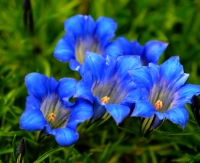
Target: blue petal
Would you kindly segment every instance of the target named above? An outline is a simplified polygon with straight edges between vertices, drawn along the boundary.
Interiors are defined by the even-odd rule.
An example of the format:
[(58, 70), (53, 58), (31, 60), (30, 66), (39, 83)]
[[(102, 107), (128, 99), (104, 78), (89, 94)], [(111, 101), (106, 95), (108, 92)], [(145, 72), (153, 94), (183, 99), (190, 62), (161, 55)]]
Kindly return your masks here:
[(82, 77), (82, 78), (81, 82), (82, 80), (88, 84), (89, 87), (89, 84), (92, 88), (93, 80), (92, 72), (91, 71), (85, 70), (83, 66), (81, 66), (78, 72), (79, 72), (79, 73)]
[(94, 35), (96, 24), (92, 17), (90, 16), (84, 16), (84, 26), (82, 26), (83, 30), (84, 37), (87, 38), (89, 36), (94, 37)]
[[(183, 71), (183, 67), (182, 66), (179, 62), (179, 58), (177, 57), (171, 57), (167, 62), (166, 60), (166, 65), (164, 62), (160, 67), (160, 71), (161, 75), (160, 82), (161, 86), (167, 90), (170, 90), (170, 92), (175, 92), (181, 87), (182, 87), (189, 76), (189, 75), (184, 73)], [(166, 68), (166, 70), (163, 69)]]
[(160, 72), (158, 71), (160, 70), (159, 66), (153, 63), (149, 63), (149, 67), (151, 68), (149, 68), (152, 78), (152, 80), (154, 84), (158, 84), (156, 83), (159, 82), (160, 73), (159, 75)]
[(96, 96), (93, 104), (93, 108), (94, 112), (92, 118), (92, 122), (94, 122), (102, 118), (106, 112), (106, 110), (105, 105), (102, 105), (99, 101), (97, 97)]
[[(135, 90), (130, 90), (132, 91), (128, 93), (121, 103), (121, 104), (129, 102), (133, 102), (131, 103), (135, 102), (134, 103), (138, 101), (139, 98), (143, 95), (145, 95), (142, 91), (141, 89), (133, 89)], [(148, 96), (145, 97), (148, 98)]]
[(96, 34), (99, 40), (100, 40), (101, 46), (101, 47), (105, 47), (108, 42), (109, 41), (114, 37), (114, 33), (117, 27), (117, 23), (112, 19), (107, 17), (100, 17), (96, 22)]
[[(74, 123), (78, 124), (83, 122), (88, 119), (92, 117), (93, 113), (93, 108), (91, 103), (85, 100), (81, 99), (77, 99), (76, 103), (72, 108), (71, 113), (67, 126), (71, 128), (70, 124), (74, 124), (71, 126), (75, 127), (75, 124)], [(73, 129), (75, 129), (74, 127)]]
[(90, 52), (87, 52), (85, 58), (85, 59), (82, 66), (84, 70), (84, 71), (88, 71), (92, 72), (92, 75), (95, 80), (101, 80), (102, 76), (103, 78), (104, 72), (104, 67), (106, 66), (106, 62), (105, 58), (98, 54)]
[[(144, 47), (139, 44), (137, 40), (136, 40), (132, 42), (132, 50), (133, 48), (131, 56), (132, 55), (137, 55), (141, 57), (143, 57), (142, 55), (144, 50)], [(129, 54), (128, 53), (128, 55), (129, 55)], [(143, 58), (141, 58), (141, 59), (142, 59)]]
[(52, 76), (51, 78), (50, 76), (49, 81), (48, 93), (51, 94), (55, 93), (58, 83)]
[(170, 90), (176, 92), (178, 89), (182, 87), (188, 78), (189, 76), (189, 74), (186, 74), (184, 73), (178, 76), (180, 77), (174, 80), (176, 82), (174, 83), (173, 84), (172, 88), (170, 88), (170, 84), (168, 87), (169, 88), (165, 88), (168, 89), (172, 89)]
[(67, 62), (71, 59), (75, 59), (75, 52), (74, 48), (75, 44), (75, 39), (73, 35), (69, 33), (68, 33), (64, 35), (63, 38), (60, 39), (57, 44), (54, 51), (54, 57), (60, 61), (63, 62)]
[(47, 96), (48, 93), (49, 81), (48, 77), (47, 77), (44, 75), (37, 73), (32, 73), (28, 74), (25, 78), (25, 82), (28, 90), (28, 94), (31, 95), (35, 96), (36, 97), (41, 101), (42, 101), (42, 99), (46, 96)]
[[(125, 95), (124, 97), (128, 95), (126, 94), (130, 94), (129, 93), (137, 88), (136, 84), (134, 83), (129, 74), (128, 74), (126, 78), (123, 80), (121, 80), (121, 85), (119, 85), (121, 89), (121, 92), (122, 90), (124, 94), (125, 92), (124, 96)], [(137, 97), (133, 98), (136, 99), (137, 99)]]
[(140, 117), (149, 118), (154, 114), (155, 114), (156, 111), (152, 104), (145, 100), (138, 100), (136, 104), (134, 110), (131, 115), (132, 116)]
[[(127, 55), (125, 56), (118, 57), (117, 62), (118, 60), (115, 70), (115, 76), (111, 78), (113, 78), (115, 79), (113, 85), (118, 88), (119, 92), (119, 94), (122, 93), (124, 93), (124, 98), (132, 89), (133, 91), (136, 87), (136, 86), (131, 77), (128, 71), (128, 70), (133, 69), (140, 67), (141, 67), (141, 63), (139, 58), (135, 56)], [(116, 96), (120, 96), (123, 94), (119, 95)]]
[(106, 83), (112, 78), (114, 73), (115, 73), (116, 69), (115, 71), (117, 60), (109, 56), (107, 56), (106, 59), (106, 66), (102, 67), (103, 70), (104, 68), (104, 73), (102, 74), (104, 74), (101, 79), (102, 84), (103, 83)]
[(40, 109), (41, 104), (39, 100), (34, 96), (28, 96), (26, 99), (26, 109)]
[(77, 15), (72, 17), (71, 17), (64, 22), (64, 28), (66, 32), (71, 33), (72, 33), (76, 36), (82, 36), (83, 34), (84, 18), (84, 16), (82, 15)]
[(173, 107), (185, 107), (183, 106), (187, 103), (191, 103), (191, 98), (192, 100), (193, 95), (199, 95), (200, 93), (200, 86), (191, 84), (187, 84), (182, 87), (174, 94), (173, 99), (174, 99), (173, 102)]
[(141, 67), (141, 63), (139, 58), (135, 56), (127, 55), (125, 56), (118, 57), (117, 67), (117, 71), (116, 74), (120, 77), (125, 76), (123, 75), (127, 74), (127, 70), (134, 69)]
[(59, 129), (54, 129), (53, 131), (53, 135), (54, 135), (57, 142), (60, 146), (69, 146), (73, 144), (78, 140), (79, 136), (79, 134), (74, 130), (70, 128), (57, 128)]
[(166, 119), (166, 114), (164, 113), (158, 112), (158, 110), (155, 114), (157, 115), (158, 119), (163, 120), (165, 117)]
[[(135, 90), (136, 88), (136, 86), (132, 79), (131, 79), (129, 75), (126, 75), (125, 77), (121, 79), (119, 77), (118, 81), (116, 78), (116, 83), (113, 82), (113, 85), (115, 85), (113, 88), (117, 89), (117, 92), (115, 94), (115, 103), (119, 103), (123, 102), (124, 98), (126, 99), (124, 100), (128, 100), (129, 99), (130, 101), (130, 97), (131, 93), (130, 92)], [(134, 97), (134, 99), (132, 100), (135, 100), (139, 97)], [(134, 94), (137, 95), (137, 94), (138, 93)], [(113, 98), (112, 95), (111, 98)], [(126, 96), (128, 95), (129, 97)], [(133, 102), (135, 101), (131, 101)]]
[(147, 63), (143, 65), (149, 65), (147, 64), (151, 62), (153, 63), (157, 63), (161, 54), (162, 54), (167, 47), (168, 45), (168, 43), (158, 41), (155, 40), (151, 41), (150, 41), (145, 44), (143, 55), (141, 58)]
[(90, 36), (94, 35), (95, 25), (95, 23), (92, 17), (91, 16), (77, 15), (75, 16), (74, 16), (65, 21), (64, 26), (65, 30), (69, 33), (73, 33), (76, 37), (85, 37), (89, 35)]
[(129, 73), (131, 76), (133, 80), (133, 81), (137, 86), (137, 87), (141, 88), (145, 88), (149, 93), (152, 87), (153, 87), (153, 83), (149, 68), (150, 67), (143, 66), (145, 67), (142, 67), (138, 69), (130, 70)]
[(71, 59), (70, 62), (69, 66), (71, 70), (78, 71), (80, 70), (81, 64), (75, 60), (73, 59)]
[(103, 56), (106, 57), (107, 55), (115, 59), (119, 56), (123, 55), (123, 51), (121, 47), (120, 45), (119, 47), (119, 43), (115, 41), (114, 41), (110, 43), (109, 43), (104, 50), (104, 52)]
[(136, 54), (133, 54), (133, 50), (132, 43), (128, 40), (127, 39), (122, 37), (118, 37), (116, 40), (117, 43), (119, 44), (123, 51), (123, 55), (134, 55)]
[(62, 100), (70, 105), (71, 103), (70, 101), (69, 103), (69, 98), (73, 97), (74, 93), (75, 94), (77, 83), (77, 81), (71, 78), (63, 78), (59, 80), (58, 86), (57, 90), (59, 95)]
[(167, 87), (169, 83), (170, 84), (174, 84), (172, 83), (176, 82), (176, 79), (179, 78), (180, 74), (181, 74), (185, 73), (183, 71), (183, 67), (180, 63), (179, 61), (179, 57), (171, 57), (160, 66), (160, 71), (161, 77), (160, 81), (164, 83)]
[(173, 122), (173, 123), (181, 125), (182, 128), (185, 128), (186, 124), (188, 120), (189, 114), (188, 116), (188, 111), (184, 108), (174, 108), (172, 109), (171, 109), (165, 112), (166, 118)]
[(26, 109), (23, 113), (21, 117), (20, 118), (20, 128), (26, 130), (30, 131), (43, 130), (45, 126), (47, 123), (41, 111), (37, 109)]
[(85, 19), (85, 28), (84, 29), (85, 35), (89, 35), (93, 37), (94, 37), (95, 27), (96, 29), (96, 24), (92, 17), (90, 16), (86, 16), (84, 17)]
[(83, 98), (88, 100), (93, 103), (93, 95), (91, 91), (91, 89), (92, 85), (90, 84), (88, 84), (88, 82), (82, 79), (77, 85), (76, 91), (74, 95), (74, 98)]
[(115, 104), (106, 104), (105, 106), (108, 112), (114, 119), (117, 125), (122, 122), (122, 121), (130, 112), (130, 108), (126, 106)]

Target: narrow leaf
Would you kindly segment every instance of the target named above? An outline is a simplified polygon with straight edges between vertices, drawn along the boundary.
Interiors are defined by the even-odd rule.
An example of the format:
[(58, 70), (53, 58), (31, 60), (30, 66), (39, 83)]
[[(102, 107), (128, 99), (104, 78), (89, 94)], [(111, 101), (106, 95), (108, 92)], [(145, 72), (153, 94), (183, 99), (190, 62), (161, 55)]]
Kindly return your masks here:
[(64, 148), (56, 148), (51, 150), (50, 150), (45, 153), (41, 156), (35, 161), (32, 163), (40, 163), (41, 162), (48, 157), (54, 153), (59, 151), (63, 149)]

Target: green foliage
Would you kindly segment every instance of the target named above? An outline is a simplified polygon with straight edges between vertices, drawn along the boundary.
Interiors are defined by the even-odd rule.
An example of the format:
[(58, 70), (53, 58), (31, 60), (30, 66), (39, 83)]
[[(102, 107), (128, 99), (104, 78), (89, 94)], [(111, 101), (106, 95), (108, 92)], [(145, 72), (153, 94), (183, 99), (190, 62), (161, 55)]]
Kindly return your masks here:
[(131, 0), (121, 0), (117, 1), (111, 0), (101, 0), (97, 1), (91, 0), (56, 0), (31, 1), (34, 27), (34, 35), (30, 35), (25, 28), (23, 21), (23, 0), (1, 0), (0, 5), (0, 162), (9, 163), (14, 162), (15, 158), (16, 148), (22, 137), (25, 137), (26, 151), (25, 162), (64, 162), (106, 163), (118, 163), (122, 162), (133, 163), (145, 163), (150, 162), (155, 163), (178, 162), (200, 162), (200, 128), (194, 120), (189, 107), (190, 115), (190, 119), (184, 131), (178, 126), (166, 120), (160, 128), (155, 130), (149, 138), (141, 138), (139, 134), (140, 123), (140, 119), (136, 118), (127, 118), (117, 127), (112, 118), (105, 122), (97, 122), (89, 127), (87, 123), (81, 124), (78, 128), (80, 136), (78, 141), (74, 146), (62, 148), (58, 146), (52, 137), (45, 138), (44, 140), (38, 141), (39, 133), (35, 132), (30, 133), (19, 129), (19, 119), (25, 107), (25, 101), (27, 93), (24, 83), (24, 78), (28, 73), (35, 72), (39, 72), (59, 79), (63, 77), (72, 77), (79, 79), (78, 74), (69, 70), (68, 64), (62, 63), (56, 60), (53, 56), (53, 52), (56, 44), (65, 32), (63, 28), (63, 21), (76, 14), (89, 14), (96, 19), (100, 16), (107, 16), (113, 18), (118, 24), (118, 28), (116, 33), (116, 37), (123, 36), (131, 40), (138, 39), (143, 44), (149, 40), (157, 39), (155, 40), (165, 41), (170, 43), (167, 49), (160, 59), (160, 63), (172, 56), (179, 55), (186, 73), (191, 73), (188, 82), (198, 84), (200, 80), (200, 66), (199, 62), (200, 58), (200, 46), (198, 45), (200, 41), (200, 2), (197, 0), (178, 0), (164, 1), (156, 0), (152, 1), (146, 0), (141, 1)]

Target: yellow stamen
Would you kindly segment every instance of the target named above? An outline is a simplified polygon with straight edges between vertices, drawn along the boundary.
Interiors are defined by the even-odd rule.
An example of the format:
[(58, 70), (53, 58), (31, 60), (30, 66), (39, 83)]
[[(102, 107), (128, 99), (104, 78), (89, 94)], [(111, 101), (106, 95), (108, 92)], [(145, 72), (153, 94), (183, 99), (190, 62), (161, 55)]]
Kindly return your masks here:
[(55, 121), (56, 115), (55, 113), (50, 113), (48, 117), (48, 122), (53, 123)]
[(108, 103), (110, 100), (111, 99), (107, 96), (103, 96), (105, 97), (101, 98), (100, 102), (103, 103), (108, 104)]
[(161, 100), (157, 100), (155, 104), (154, 105), (155, 109), (157, 110), (161, 109), (163, 105)]

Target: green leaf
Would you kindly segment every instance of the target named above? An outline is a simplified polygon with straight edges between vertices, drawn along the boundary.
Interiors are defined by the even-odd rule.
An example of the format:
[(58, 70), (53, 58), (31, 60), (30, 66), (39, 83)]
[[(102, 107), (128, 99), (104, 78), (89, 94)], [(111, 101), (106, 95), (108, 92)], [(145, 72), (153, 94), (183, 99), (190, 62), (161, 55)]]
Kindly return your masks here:
[(70, 156), (71, 156), (73, 152), (74, 146), (71, 146), (69, 149), (68, 153), (65, 159), (65, 162), (69, 162)]
[(130, 134), (136, 133), (135, 129), (130, 127), (122, 127), (118, 126), (119, 129), (124, 131), (128, 133), (132, 133)]
[(12, 141), (13, 153), (15, 159), (16, 157), (16, 136), (18, 135), (15, 134), (13, 139)]
[(13, 149), (11, 148), (7, 148), (9, 149), (1, 149), (0, 151), (0, 155), (11, 153), (13, 152)]
[(40, 163), (41, 162), (48, 157), (54, 153), (59, 151), (64, 149), (62, 148), (57, 148), (50, 150), (45, 153), (41, 156), (35, 161), (32, 163)]
[(15, 136), (17, 134), (18, 135), (22, 135), (23, 133), (23, 131), (19, 131), (9, 132), (4, 132), (0, 131), (0, 136), (3, 136), (1, 137), (6, 136), (4, 137)]
[(162, 134), (166, 136), (166, 135), (169, 136), (175, 135), (178, 136), (183, 136), (190, 135), (199, 134), (200, 132), (199, 130), (195, 130), (190, 132), (185, 132), (184, 130), (181, 134), (181, 132), (178, 133), (177, 131), (177, 133), (169, 132), (162, 131), (154, 129), (156, 130), (153, 130), (160, 134)]

